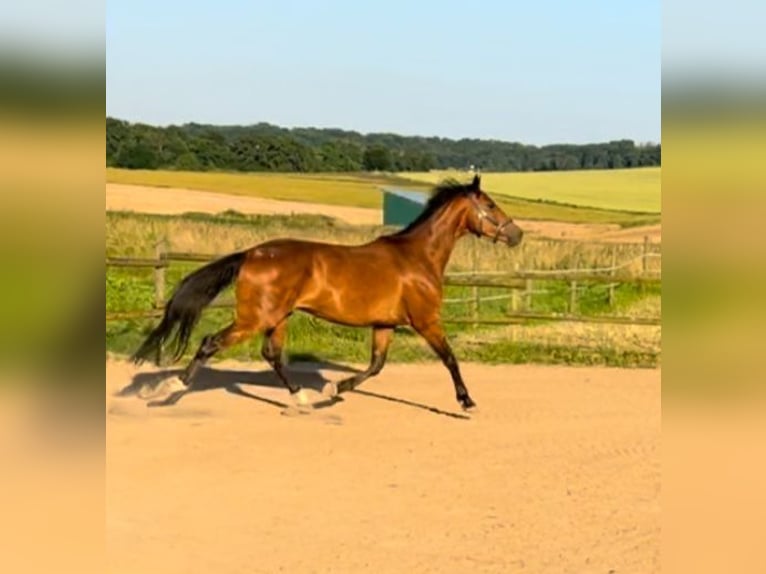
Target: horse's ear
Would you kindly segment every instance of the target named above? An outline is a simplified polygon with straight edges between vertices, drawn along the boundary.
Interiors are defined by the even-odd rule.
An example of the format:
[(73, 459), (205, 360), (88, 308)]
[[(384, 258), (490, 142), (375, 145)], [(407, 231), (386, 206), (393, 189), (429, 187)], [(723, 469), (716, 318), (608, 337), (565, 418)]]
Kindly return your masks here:
[(480, 177), (477, 173), (477, 175), (475, 175), (470, 187), (472, 191), (479, 191), (480, 189)]

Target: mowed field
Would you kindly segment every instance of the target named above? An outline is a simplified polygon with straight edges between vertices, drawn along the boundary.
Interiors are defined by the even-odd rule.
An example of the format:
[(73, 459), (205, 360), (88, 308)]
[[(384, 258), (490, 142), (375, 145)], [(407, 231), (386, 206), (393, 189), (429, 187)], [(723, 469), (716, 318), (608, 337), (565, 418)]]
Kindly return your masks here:
[[(482, 173), (482, 187), (494, 193), (504, 196), (610, 210), (644, 213), (659, 213), (661, 209), (661, 168), (652, 167), (614, 170), (594, 170), (518, 173)], [(450, 171), (433, 171), (426, 173), (418, 173), (406, 174), (406, 177), (419, 182), (434, 183), (448, 177), (463, 179), (469, 176), (464, 172)]]
[(178, 373), (109, 360), (106, 366), (107, 539), (110, 574), (158, 572), (165, 574), (311, 572), (423, 573), (427, 572), (650, 573), (659, 571), (660, 509), (660, 370), (461, 364), (466, 381), (480, 411), (467, 417), (457, 406), (448, 373), (441, 364), (387, 365), (381, 374), (333, 405), (318, 393), (325, 381), (349, 376), (336, 365), (295, 365), (289, 374), (306, 389), (317, 408), (309, 414), (290, 413), (288, 393), (264, 363), (216, 362), (201, 374), (204, 390), (187, 395), (175, 406), (149, 409), (140, 397), (113, 395), (128, 386), (154, 383)]
[[(655, 181), (656, 186), (635, 183), (642, 177), (628, 172), (645, 170), (618, 170), (613, 173), (567, 172), (520, 174), (488, 174), (483, 177), (483, 188), (495, 197), (508, 214), (517, 219), (574, 223), (609, 224), (631, 226), (659, 224), (659, 170), (643, 179)], [(448, 172), (420, 174), (332, 174), (222, 173), (140, 170), (106, 169), (107, 184), (128, 191), (128, 185), (136, 189), (159, 188), (196, 190), (252, 198), (380, 210), (382, 206), (382, 187), (388, 187), (427, 190), (446, 176), (469, 181), (472, 175), (466, 173)], [(657, 207), (651, 209), (635, 210), (639, 197), (644, 197), (644, 203)], [(517, 192), (517, 176), (528, 182), (524, 184), (528, 193)], [(579, 186), (579, 198), (572, 190), (575, 184)], [(593, 189), (589, 187), (588, 179), (595, 181)], [(588, 201), (599, 205), (589, 206)]]
[[(155, 170), (131, 170), (112, 168), (106, 168), (106, 181), (110, 183), (133, 185), (188, 189), (278, 200), (379, 209), (383, 205), (379, 186), (392, 181), (370, 175), (269, 173), (240, 173), (194, 172)], [(425, 182), (420, 186), (426, 186)]]

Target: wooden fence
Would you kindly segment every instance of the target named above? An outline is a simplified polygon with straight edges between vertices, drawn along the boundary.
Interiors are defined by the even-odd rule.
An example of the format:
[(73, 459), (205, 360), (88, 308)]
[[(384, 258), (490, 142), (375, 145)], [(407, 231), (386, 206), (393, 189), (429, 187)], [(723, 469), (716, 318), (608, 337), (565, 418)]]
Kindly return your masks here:
[[(605, 316), (588, 316), (578, 313), (578, 291), (584, 283), (597, 283), (607, 286), (609, 304), (614, 305), (614, 288), (620, 284), (659, 285), (661, 281), (659, 275), (648, 273), (647, 259), (660, 255), (650, 252), (648, 240), (644, 240), (643, 254), (629, 261), (618, 263), (613, 255), (610, 267), (594, 269), (522, 270), (517, 268), (512, 272), (483, 272), (477, 271), (448, 273), (443, 283), (448, 286), (462, 286), (471, 288), (471, 296), (467, 298), (445, 298), (443, 304), (470, 303), (471, 316), (467, 318), (445, 318), (444, 323), (480, 325), (506, 325), (517, 324), (532, 320), (639, 325), (660, 325), (660, 317), (642, 318), (611, 315)], [(164, 251), (159, 243), (154, 258), (106, 257), (106, 267), (154, 269), (154, 308), (138, 311), (107, 313), (106, 321), (134, 318), (161, 316), (165, 305), (166, 271), (171, 264), (177, 262), (191, 262), (208, 263), (221, 255)], [(548, 281), (566, 281), (569, 285), (568, 309), (566, 313), (541, 313), (532, 311), (532, 303), (537, 288)], [(509, 299), (508, 311), (503, 318), (489, 319), (481, 317), (481, 301)], [(619, 271), (633, 264), (641, 260), (642, 273), (638, 276), (619, 275)], [(506, 294), (481, 297), (479, 288), (496, 288), (510, 291)], [(218, 308), (233, 307), (233, 301), (217, 300), (209, 307)]]

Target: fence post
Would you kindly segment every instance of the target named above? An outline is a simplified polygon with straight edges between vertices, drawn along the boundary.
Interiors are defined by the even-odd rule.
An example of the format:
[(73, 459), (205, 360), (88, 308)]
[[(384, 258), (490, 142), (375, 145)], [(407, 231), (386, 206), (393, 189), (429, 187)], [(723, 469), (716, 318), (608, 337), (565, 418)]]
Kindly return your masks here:
[[(510, 314), (514, 314), (518, 312), (519, 308), (519, 297), (518, 290), (515, 288), (511, 289), (510, 308)], [(519, 262), (515, 262), (513, 267), (514, 271), (514, 275), (518, 273), (519, 267)]]
[[(511, 288), (511, 294), (510, 303), (509, 316), (514, 316), (518, 313), (519, 307), (519, 294), (517, 288)], [(511, 342), (516, 342), (518, 338), (517, 326), (514, 322), (510, 328), (510, 336)], [(515, 276), (518, 272), (519, 268), (519, 263), (515, 262), (513, 266), (514, 274)]]
[(164, 308), (165, 302), (166, 276), (165, 258), (164, 239), (156, 243), (155, 248), (155, 254), (156, 258), (160, 264), (154, 268), (155, 298), (155, 308), (160, 309)]
[[(643, 248), (642, 255), (642, 274), (641, 279), (645, 278), (648, 272), (648, 267), (649, 241), (649, 236), (644, 236)], [(646, 291), (646, 285), (642, 280), (639, 288), (641, 295), (644, 295)]]
[(570, 280), (570, 290), (569, 311), (570, 315), (576, 314), (577, 308), (577, 280)]
[(526, 279), (525, 283), (524, 306), (524, 310), (527, 312), (531, 311), (532, 303), (533, 279)]
[[(166, 263), (165, 246), (165, 239), (163, 238), (155, 244), (155, 254), (158, 264), (154, 269), (155, 297), (155, 309), (163, 309), (165, 304), (166, 272), (165, 261)], [(162, 348), (160, 347), (157, 352), (157, 358), (158, 364), (162, 364)]]
[(650, 246), (649, 240), (649, 236), (644, 236), (643, 248), (642, 259), (642, 276), (646, 275), (648, 271), (648, 266), (649, 244)]
[[(609, 272), (611, 276), (615, 276), (616, 274), (617, 248), (616, 244), (612, 244), (611, 249), (611, 268)], [(610, 283), (608, 291), (608, 303), (611, 309), (614, 307), (614, 283)]]
[[(577, 281), (573, 278), (569, 283), (570, 290), (569, 307), (569, 311), (570, 315), (576, 314), (577, 300)], [(572, 265), (570, 266), (570, 270), (577, 270), (580, 264), (581, 256), (579, 251), (577, 251), (572, 259)]]

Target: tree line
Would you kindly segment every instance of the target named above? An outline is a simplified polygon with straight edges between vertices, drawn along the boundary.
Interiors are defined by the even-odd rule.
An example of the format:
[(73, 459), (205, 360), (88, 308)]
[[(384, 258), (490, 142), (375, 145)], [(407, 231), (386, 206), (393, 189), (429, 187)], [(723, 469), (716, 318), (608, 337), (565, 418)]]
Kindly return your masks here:
[(592, 144), (559, 144), (540, 146), (493, 140), (406, 136), (384, 133), (361, 134), (353, 131), (313, 128), (284, 128), (265, 123), (246, 126), (219, 126), (190, 123), (178, 126), (159, 127), (106, 117), (106, 166), (134, 169), (172, 169), (194, 171), (220, 170), (225, 171), (324, 172), (391, 171), (426, 171), (431, 169), (468, 168), (473, 166), (484, 171), (542, 171), (588, 169), (610, 169), (661, 165), (661, 146), (657, 144), (638, 145), (628, 139)]

